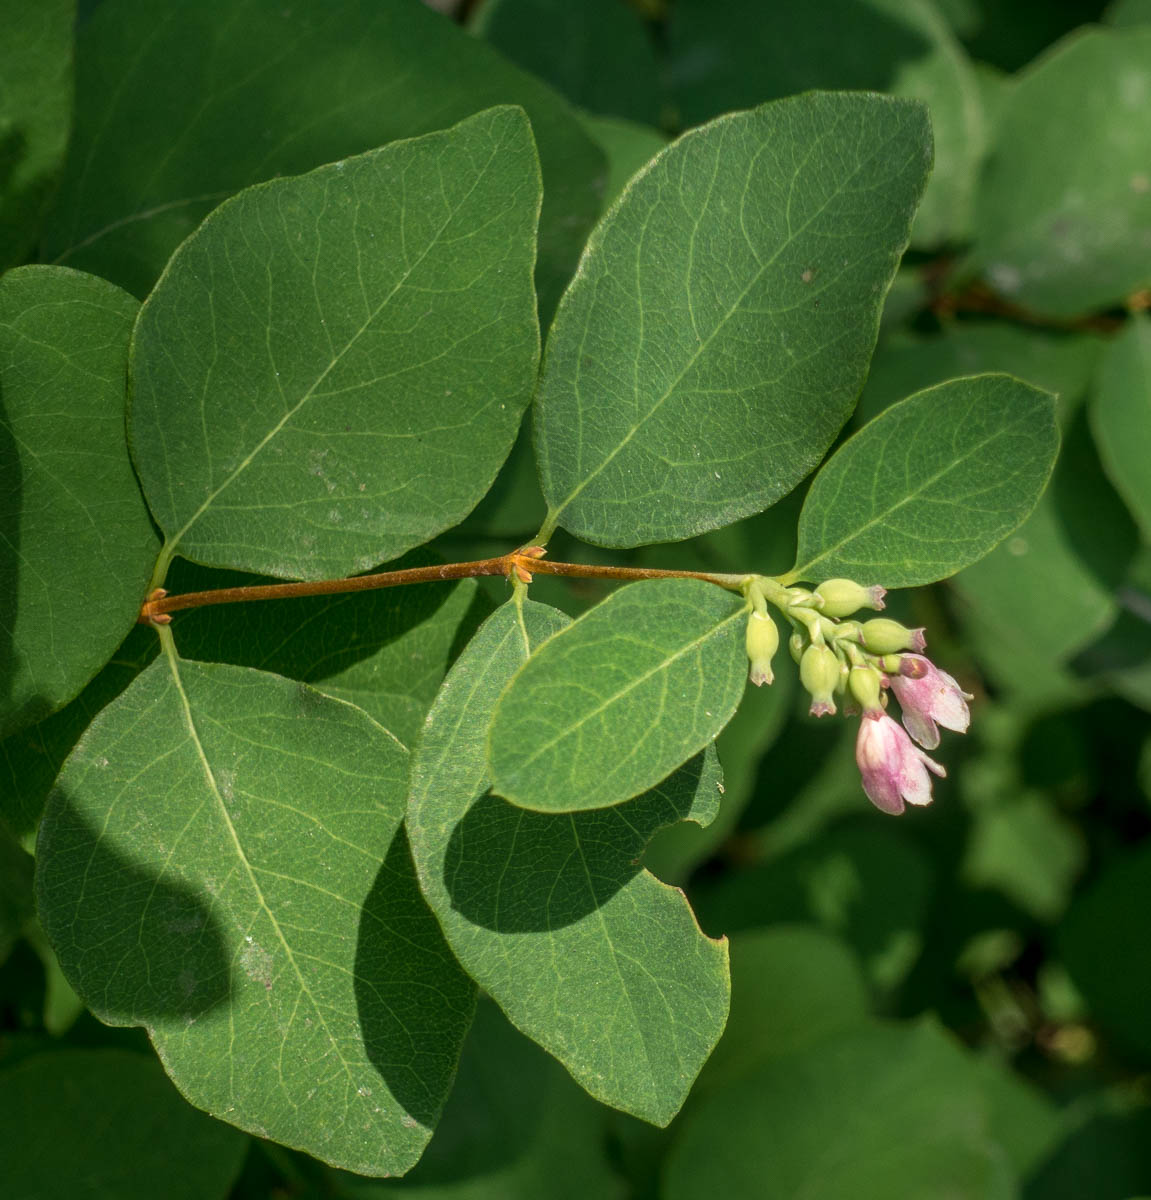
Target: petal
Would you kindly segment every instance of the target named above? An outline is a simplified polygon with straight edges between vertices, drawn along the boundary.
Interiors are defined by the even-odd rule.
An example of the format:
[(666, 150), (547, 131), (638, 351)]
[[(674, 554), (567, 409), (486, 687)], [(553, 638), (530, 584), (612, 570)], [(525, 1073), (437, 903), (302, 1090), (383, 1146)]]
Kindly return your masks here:
[(908, 803), (921, 806), (929, 804), (932, 799), (932, 785), (923, 762), (918, 759), (908, 759), (901, 774), (902, 794)]
[(869, 772), (863, 775), (863, 789), (871, 801), (879, 810), (892, 815), (900, 815), (905, 807), (898, 782), (885, 772)]
[(902, 723), (914, 740), (926, 749), (936, 749), (940, 743), (940, 735), (936, 724), (932, 717), (913, 708), (905, 708), (902, 715)]

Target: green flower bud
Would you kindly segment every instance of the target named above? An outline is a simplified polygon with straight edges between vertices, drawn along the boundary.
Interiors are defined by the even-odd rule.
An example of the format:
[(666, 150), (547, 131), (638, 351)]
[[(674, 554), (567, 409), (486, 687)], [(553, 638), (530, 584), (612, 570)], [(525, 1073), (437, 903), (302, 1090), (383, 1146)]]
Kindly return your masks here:
[(825, 615), (834, 618), (847, 617), (862, 608), (881, 610), (885, 607), (884, 601), (885, 589), (877, 585), (869, 587), (862, 586), (849, 579), (832, 579), (819, 584), (814, 594), (817, 604)]
[(881, 675), (877, 669), (869, 665), (853, 667), (850, 672), (849, 687), (852, 695), (864, 713), (882, 712), (881, 691)]
[(807, 644), (806, 640), (799, 631), (794, 631), (790, 636), (788, 644), (789, 652), (794, 661), (798, 664), (801, 662), (805, 647)]
[(779, 634), (776, 626), (770, 617), (757, 611), (753, 611), (749, 614), (746, 635), (746, 650), (750, 662), (749, 675), (750, 681), (757, 686), (772, 683), (774, 678), (771, 661), (779, 645)]
[(926, 643), (923, 629), (910, 629), (893, 620), (881, 618), (876, 618), (863, 623), (862, 628), (862, 644), (871, 653), (883, 655), (905, 650), (920, 652), (925, 648)]
[(839, 660), (835, 652), (825, 645), (810, 645), (803, 654), (800, 664), (800, 678), (804, 687), (812, 696), (811, 715), (818, 716), (835, 713), (836, 709), (833, 696), (841, 676)]

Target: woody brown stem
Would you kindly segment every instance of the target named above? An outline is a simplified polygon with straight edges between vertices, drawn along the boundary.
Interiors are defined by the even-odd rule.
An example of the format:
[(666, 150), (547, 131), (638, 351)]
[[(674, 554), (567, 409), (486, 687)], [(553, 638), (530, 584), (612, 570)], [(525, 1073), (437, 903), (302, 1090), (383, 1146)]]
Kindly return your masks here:
[(696, 578), (737, 591), (747, 576), (701, 572), (606, 566), (543, 561), (543, 547), (531, 546), (496, 558), (405, 569), (340, 579), (239, 587), (171, 595), (157, 588), (142, 605), (138, 621), (142, 623), (166, 624), (172, 612), (211, 605), (348, 593), (421, 583), (448, 581), (485, 576), (514, 576), (527, 583), (536, 572), (561, 576), (628, 581), (668, 578)]

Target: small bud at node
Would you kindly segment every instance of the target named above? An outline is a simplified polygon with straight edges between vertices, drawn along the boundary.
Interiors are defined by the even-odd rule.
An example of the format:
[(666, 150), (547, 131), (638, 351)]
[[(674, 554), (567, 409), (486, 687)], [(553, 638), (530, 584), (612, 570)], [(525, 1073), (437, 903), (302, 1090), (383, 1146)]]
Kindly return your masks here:
[(815, 599), (824, 615), (834, 618), (840, 618), (848, 616), (863, 608), (882, 610), (884, 606), (885, 589), (878, 586), (865, 587), (848, 579), (831, 579), (820, 584), (814, 592)]
[(883, 618), (876, 618), (863, 623), (861, 628), (863, 645), (869, 652), (882, 655), (900, 651), (921, 649), (926, 645), (923, 629), (910, 629), (895, 621)]
[(864, 713), (882, 712), (881, 693), (881, 679), (880, 672), (870, 665), (852, 667), (850, 672), (849, 685), (852, 695)]
[(803, 685), (812, 695), (811, 715), (818, 716), (835, 713), (836, 709), (833, 696), (841, 677), (840, 661), (834, 651), (824, 645), (811, 645), (805, 650), (800, 663), (800, 677)]
[(756, 685), (771, 684), (774, 678), (771, 661), (778, 648), (779, 640), (778, 629), (770, 617), (753, 610), (749, 615), (746, 633), (746, 649), (750, 664), (749, 671), (749, 680)]
[(789, 636), (788, 646), (789, 652), (794, 661), (799, 664), (802, 658), (806, 644), (806, 641), (800, 632), (796, 631)]

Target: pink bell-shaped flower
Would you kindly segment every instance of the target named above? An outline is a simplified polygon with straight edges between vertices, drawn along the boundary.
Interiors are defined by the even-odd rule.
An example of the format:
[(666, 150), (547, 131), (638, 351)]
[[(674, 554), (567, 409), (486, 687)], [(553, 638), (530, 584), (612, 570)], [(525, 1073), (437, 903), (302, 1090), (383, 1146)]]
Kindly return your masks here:
[(856, 760), (861, 772), (863, 787), (870, 800), (882, 811), (895, 815), (902, 813), (906, 802), (916, 805), (927, 805), (932, 799), (930, 771), (941, 777), (946, 775), (945, 769), (911, 743), (908, 733), (889, 716), (879, 710), (870, 710), (862, 716), (856, 746)]
[(903, 724), (917, 743), (926, 749), (935, 749), (940, 743), (939, 725), (956, 732), (965, 732), (971, 720), (967, 702), (973, 696), (963, 692), (954, 678), (939, 669), (925, 657), (915, 654), (901, 655), (899, 671), (890, 675), (890, 686), (901, 706)]

